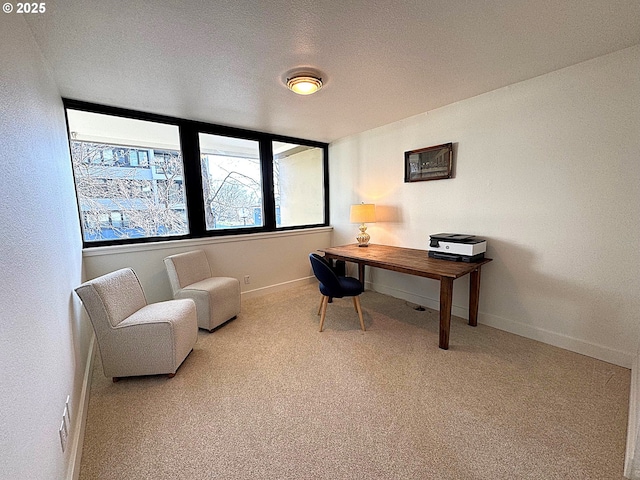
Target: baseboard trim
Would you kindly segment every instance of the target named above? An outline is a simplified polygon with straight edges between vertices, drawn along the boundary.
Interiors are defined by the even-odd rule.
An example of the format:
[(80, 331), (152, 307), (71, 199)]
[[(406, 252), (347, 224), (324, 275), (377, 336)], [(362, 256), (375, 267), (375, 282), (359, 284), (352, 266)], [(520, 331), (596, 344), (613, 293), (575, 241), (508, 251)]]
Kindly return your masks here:
[(314, 276), (310, 276), (277, 284), (246, 291), (241, 293), (241, 299), (247, 299), (256, 298), (265, 295), (281, 291), (295, 287), (302, 286), (317, 282)]
[[(500, 317), (479, 311), (478, 318), (479, 323), (567, 350), (594, 358), (626, 368), (631, 368), (634, 360), (634, 354), (628, 352), (620, 351), (565, 335), (529, 325), (513, 320)], [(387, 285), (374, 284), (367, 282), (367, 287), (376, 291), (439, 311), (439, 300), (394, 288)], [(451, 314), (468, 320), (468, 307), (453, 304)]]
[(625, 458), (624, 471), (625, 478), (631, 478), (634, 460), (634, 456), (636, 447), (636, 440), (638, 432), (640, 429), (638, 423), (638, 402), (640, 399), (640, 392), (638, 392), (640, 385), (638, 378), (640, 374), (640, 355), (635, 355), (631, 370), (631, 379), (629, 403), (629, 408), (627, 434)]
[(82, 449), (85, 431), (89, 400), (90, 394), (91, 380), (93, 368), (94, 350), (96, 339), (95, 335), (92, 335), (87, 355), (86, 364), (78, 410), (74, 416), (74, 423), (76, 427), (72, 432), (70, 457), (69, 466), (67, 477), (68, 480), (78, 480), (80, 471), (82, 453)]

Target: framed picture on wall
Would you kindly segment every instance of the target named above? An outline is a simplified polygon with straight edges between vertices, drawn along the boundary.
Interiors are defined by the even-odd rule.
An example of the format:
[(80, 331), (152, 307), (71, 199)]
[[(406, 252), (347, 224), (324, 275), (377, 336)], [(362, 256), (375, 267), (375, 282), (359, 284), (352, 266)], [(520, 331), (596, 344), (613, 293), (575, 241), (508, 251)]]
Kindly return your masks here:
[(451, 178), (452, 172), (452, 168), (453, 152), (452, 143), (449, 143), (405, 152), (405, 182), (412, 182), (443, 179)]

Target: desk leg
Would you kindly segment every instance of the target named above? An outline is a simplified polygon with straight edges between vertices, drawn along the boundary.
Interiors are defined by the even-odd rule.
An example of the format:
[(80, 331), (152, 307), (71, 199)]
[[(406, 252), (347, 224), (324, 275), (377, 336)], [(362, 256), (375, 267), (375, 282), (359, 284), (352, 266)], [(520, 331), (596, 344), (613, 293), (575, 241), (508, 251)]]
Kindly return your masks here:
[(364, 287), (365, 279), (365, 264), (363, 263), (358, 263), (358, 277), (360, 281), (363, 285)]
[(439, 338), (439, 347), (442, 349), (448, 349), (449, 343), (450, 323), (451, 317), (453, 282), (453, 278), (447, 277), (442, 277), (440, 281), (440, 315)]
[(470, 273), (471, 277), (470, 278), (469, 305), (469, 319), (468, 324), (471, 326), (477, 326), (477, 322), (479, 303), (480, 282), (481, 274), (481, 267), (479, 267)]

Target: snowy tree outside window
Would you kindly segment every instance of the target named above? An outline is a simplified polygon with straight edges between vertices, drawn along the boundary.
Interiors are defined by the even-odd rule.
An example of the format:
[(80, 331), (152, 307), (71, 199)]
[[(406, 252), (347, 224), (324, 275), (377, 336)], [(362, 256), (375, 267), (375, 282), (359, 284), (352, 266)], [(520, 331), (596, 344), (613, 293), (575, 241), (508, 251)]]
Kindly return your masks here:
[(263, 226), (263, 216), (262, 187), (259, 144), (257, 141), (199, 133), (201, 156), (201, 168), (206, 226), (207, 230), (215, 230)]

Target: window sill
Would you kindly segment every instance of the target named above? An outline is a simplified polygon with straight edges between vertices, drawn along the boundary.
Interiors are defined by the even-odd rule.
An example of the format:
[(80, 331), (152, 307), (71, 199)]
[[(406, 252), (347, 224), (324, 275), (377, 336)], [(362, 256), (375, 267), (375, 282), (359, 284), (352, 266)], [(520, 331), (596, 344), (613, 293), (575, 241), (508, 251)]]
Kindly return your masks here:
[(332, 226), (305, 229), (238, 235), (180, 240), (174, 240), (158, 242), (108, 246), (87, 248), (83, 249), (83, 257), (88, 257), (127, 253), (169, 249), (175, 249), (181, 247), (192, 247), (204, 245), (231, 243), (246, 241), (252, 241), (273, 238), (281, 238), (291, 236), (309, 235), (326, 232), (331, 232), (333, 228)]

